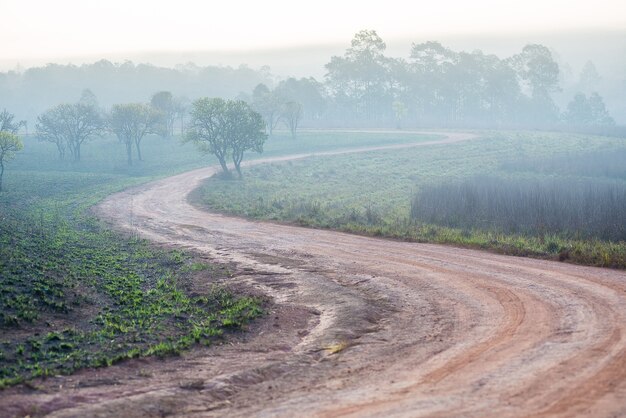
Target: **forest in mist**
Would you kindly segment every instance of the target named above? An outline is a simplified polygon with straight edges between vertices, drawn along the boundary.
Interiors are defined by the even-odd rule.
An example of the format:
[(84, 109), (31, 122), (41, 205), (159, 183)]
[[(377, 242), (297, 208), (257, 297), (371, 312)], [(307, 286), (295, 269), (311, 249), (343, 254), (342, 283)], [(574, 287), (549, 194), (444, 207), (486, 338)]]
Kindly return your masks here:
[[(593, 61), (587, 59), (579, 71), (574, 71), (549, 45), (529, 44), (511, 56), (498, 56), (477, 50), (467, 51), (455, 50), (435, 41), (412, 44), (406, 59), (388, 55), (386, 42), (374, 31), (365, 30), (357, 33), (343, 54), (329, 57), (322, 78), (307, 77), (295, 78), (274, 74), (268, 66), (253, 68), (243, 64), (239, 66), (200, 66), (189, 62), (170, 68), (147, 64), (135, 64), (131, 61), (113, 62), (103, 59), (90, 64), (74, 65), (49, 64), (44, 66), (0, 73), (0, 107), (8, 109), (32, 128), (38, 115), (56, 104), (77, 102), (85, 88), (94, 93), (101, 107), (106, 108), (120, 102), (147, 102), (157, 91), (170, 91), (175, 98), (180, 111), (200, 96), (242, 99), (255, 104), (258, 111), (263, 114), (270, 130), (279, 123), (282, 108), (288, 103), (296, 103), (301, 108), (301, 127), (469, 127), (577, 129), (606, 132), (626, 123), (626, 73), (617, 68), (607, 76), (600, 73)], [(311, 69), (312, 74), (319, 73), (318, 69)]]

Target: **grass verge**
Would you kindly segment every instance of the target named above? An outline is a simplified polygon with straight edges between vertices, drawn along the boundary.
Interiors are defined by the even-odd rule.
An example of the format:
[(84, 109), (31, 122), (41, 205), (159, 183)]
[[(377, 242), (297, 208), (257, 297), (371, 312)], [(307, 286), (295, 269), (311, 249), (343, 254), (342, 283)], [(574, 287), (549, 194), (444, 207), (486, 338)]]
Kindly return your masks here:
[(475, 176), (487, 176), (520, 181), (543, 180), (550, 178), (567, 181), (625, 182), (621, 177), (607, 177), (618, 171), (577, 170), (575, 165), (552, 170), (549, 164), (542, 164), (540, 170), (528, 163), (518, 165), (517, 161), (545, 161), (548, 157), (560, 162), (568, 154), (576, 157), (567, 159), (584, 165), (589, 162), (585, 155), (624, 153), (626, 145), (621, 139), (555, 133), (485, 132), (480, 140), (448, 145), (318, 158), (250, 167), (244, 181), (225, 181), (215, 178), (208, 180), (193, 196), (194, 202), (211, 210), (257, 219), (285, 222), (308, 227), (334, 229), (348, 232), (422, 242), (441, 243), (488, 250), (504, 254), (551, 259), (604, 267), (626, 268), (626, 243), (590, 237), (578, 238), (574, 234), (548, 233), (509, 233), (464, 225), (455, 228), (419, 221), (411, 217), (411, 203), (415, 194), (422, 189), (449, 181), (458, 181)]

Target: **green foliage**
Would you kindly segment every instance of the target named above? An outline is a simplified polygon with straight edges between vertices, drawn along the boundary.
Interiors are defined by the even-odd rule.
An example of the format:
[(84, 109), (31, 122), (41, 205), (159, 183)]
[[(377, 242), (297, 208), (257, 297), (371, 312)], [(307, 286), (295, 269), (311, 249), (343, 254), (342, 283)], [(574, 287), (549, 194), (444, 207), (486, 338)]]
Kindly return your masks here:
[(158, 125), (160, 121), (161, 114), (151, 106), (140, 103), (130, 103), (126, 104), (118, 104), (113, 106), (106, 119), (107, 129), (116, 135), (121, 143), (125, 145), (128, 165), (132, 165), (132, 152), (133, 144), (136, 148), (138, 160), (142, 160), (141, 147), (141, 143), (144, 137), (148, 134), (158, 132)]
[(13, 159), (18, 151), (22, 150), (23, 144), (19, 137), (15, 134), (8, 131), (0, 131), (0, 192), (2, 189), (2, 179), (6, 162)]
[[(24, 153), (17, 154), (16, 165), (21, 168), (8, 178), (9, 191), (0, 195), (0, 334), (0, 387), (10, 386), (33, 377), (69, 373), (81, 367), (101, 367), (139, 356), (176, 354), (197, 344), (209, 344), (228, 332), (239, 329), (248, 321), (261, 314), (261, 304), (257, 298), (237, 296), (221, 287), (198, 291), (193, 289), (193, 274), (216, 278), (232, 276), (225, 266), (195, 260), (186, 252), (159, 250), (140, 240), (124, 238), (107, 230), (88, 213), (88, 208), (110, 193), (163, 176), (199, 167), (206, 163), (192, 147), (155, 137), (148, 137), (145, 149), (145, 161), (130, 167), (125, 166), (123, 152), (110, 137), (90, 143), (80, 163), (66, 163), (55, 158), (53, 145), (26, 138)], [(299, 141), (293, 141), (288, 133), (277, 133), (267, 145), (267, 153), (273, 155), (316, 152), (344, 148), (402, 142), (414, 142), (429, 137), (403, 133), (358, 134), (349, 132), (302, 132)]]
[(70, 152), (74, 161), (77, 162), (81, 160), (81, 147), (86, 141), (103, 133), (104, 127), (104, 122), (98, 109), (93, 106), (83, 103), (76, 103), (72, 104), (61, 104), (54, 107), (41, 114), (37, 119), (37, 123), (36, 128), (40, 139), (56, 145), (60, 160), (64, 158), (66, 151)]
[[(536, 235), (507, 234), (484, 230), (467, 225), (453, 228), (416, 222), (410, 218), (410, 203), (415, 192), (428, 186), (476, 175), (489, 175), (505, 178), (516, 177), (521, 181), (563, 176), (564, 180), (572, 177), (577, 170), (569, 166), (569, 161), (582, 162), (579, 167), (587, 166), (587, 156), (626, 152), (621, 140), (579, 135), (540, 133), (486, 133), (484, 139), (459, 144), (319, 158), (251, 167), (247, 179), (234, 184), (216, 179), (210, 179), (194, 198), (213, 210), (259, 219), (286, 221), (305, 226), (335, 229), (377, 236), (385, 236), (424, 242), (448, 243), (517, 255), (552, 258), (599, 266), (626, 267), (626, 244), (545, 233)], [(558, 168), (551, 171), (528, 169), (529, 165), (513, 163), (520, 160), (526, 161), (560, 161)], [(594, 173), (598, 172), (590, 165), (582, 173)], [(555, 167), (546, 163), (541, 167)], [(573, 157), (564, 158), (566, 152)]]
[(202, 98), (193, 102), (191, 113), (191, 125), (186, 136), (185, 140), (194, 143), (201, 152), (215, 155), (219, 162), (225, 175), (228, 175), (229, 171), (225, 159), (230, 156), (241, 179), (241, 172), (240, 165), (245, 152), (250, 150), (259, 153), (263, 152), (263, 145), (268, 136), (264, 133), (265, 126), (261, 115), (250, 108), (248, 104), (240, 100), (226, 100), (219, 98)]
[[(87, 209), (107, 194), (155, 177), (123, 174), (125, 170), (110, 170), (104, 162), (107, 154), (99, 154), (90, 173), (88, 167), (70, 166), (54, 161), (42, 150), (47, 145), (30, 142), (27, 146), (27, 155), (21, 157), (25, 167), (34, 167), (33, 159), (38, 159), (40, 170), (17, 171), (10, 178), (10, 189), (0, 196), (0, 312), (0, 387), (6, 387), (34, 377), (70, 373), (78, 368), (107, 366), (119, 361), (140, 356), (176, 354), (197, 344), (210, 344), (231, 330), (236, 330), (261, 313), (260, 300), (246, 296), (238, 296), (222, 287), (195, 289), (194, 275), (201, 271), (203, 281), (228, 277), (230, 273), (224, 266), (197, 262), (188, 252), (158, 249), (143, 240), (122, 237), (108, 230), (89, 214)], [(169, 170), (193, 167), (194, 161), (186, 157), (184, 149), (165, 156), (177, 162)], [(166, 170), (147, 165), (142, 169), (149, 174), (167, 174)], [(51, 171), (56, 166), (62, 171)]]

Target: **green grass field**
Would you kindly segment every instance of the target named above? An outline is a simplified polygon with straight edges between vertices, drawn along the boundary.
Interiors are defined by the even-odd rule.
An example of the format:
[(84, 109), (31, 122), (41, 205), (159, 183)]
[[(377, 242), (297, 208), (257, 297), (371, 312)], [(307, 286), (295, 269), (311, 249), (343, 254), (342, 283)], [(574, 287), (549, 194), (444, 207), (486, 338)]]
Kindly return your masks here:
[(578, 161), (585, 161), (585, 154), (623, 152), (626, 147), (624, 140), (572, 134), (548, 133), (486, 132), (480, 140), (448, 145), (317, 158), (250, 167), (243, 181), (228, 181), (212, 178), (194, 195), (195, 201), (213, 210), (258, 219), (289, 222), (305, 226), (331, 229), (424, 242), (444, 243), (490, 250), (507, 254), (566, 260), (575, 263), (622, 268), (626, 267), (626, 243), (590, 238), (581, 239), (571, 234), (549, 233), (516, 234), (470, 226), (453, 228), (418, 221), (410, 217), (411, 203), (414, 196), (422, 188), (479, 175), (486, 175), (519, 181), (556, 178), (575, 181), (582, 178), (599, 182), (610, 182), (624, 186), (626, 179), (619, 174), (571, 169), (551, 169), (545, 164), (540, 167), (529, 166), (528, 161), (544, 161), (551, 156), (558, 159), (568, 155)]
[[(178, 138), (168, 139), (149, 137), (144, 140), (143, 149), (144, 161), (127, 166), (123, 147), (113, 138), (98, 139), (85, 145), (81, 163), (59, 162), (54, 146), (26, 137), (24, 151), (7, 167), (0, 201), (0, 389), (34, 377), (70, 373), (78, 368), (107, 366), (121, 360), (141, 356), (176, 354), (195, 345), (208, 344), (219, 339), (225, 332), (241, 329), (244, 324), (262, 313), (262, 300), (210, 283), (227, 280), (231, 273), (228, 266), (199, 262), (189, 253), (156, 247), (144, 241), (112, 232), (89, 214), (88, 208), (113, 192), (161, 177), (215, 163), (212, 157), (199, 155), (191, 145), (181, 146)], [(428, 138), (405, 135), (302, 132), (296, 142), (285, 133), (279, 133), (267, 142), (263, 156), (311, 152), (418, 140)]]

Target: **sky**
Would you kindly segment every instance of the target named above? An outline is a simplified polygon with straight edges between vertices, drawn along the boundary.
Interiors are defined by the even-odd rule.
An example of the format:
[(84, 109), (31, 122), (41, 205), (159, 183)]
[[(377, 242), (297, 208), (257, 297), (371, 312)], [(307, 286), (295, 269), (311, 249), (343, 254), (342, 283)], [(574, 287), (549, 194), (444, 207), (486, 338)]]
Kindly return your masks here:
[(87, 56), (102, 57), (151, 52), (214, 51), (252, 51), (260, 49), (276, 49), (339, 43), (346, 44), (359, 29), (374, 28), (384, 40), (426, 36), (432, 38), (466, 34), (487, 36), (534, 32), (554, 32), (585, 29), (622, 30), (626, 28), (626, 0), (527, 0), (523, 1), (491, 0), (448, 0), (430, 1), (408, 0), (360, 1), (322, 0), (305, 1), (287, 0), (244, 1), (240, 0), (174, 0), (0, 0), (0, 60), (5, 67), (25, 62), (56, 62), (71, 57)]

